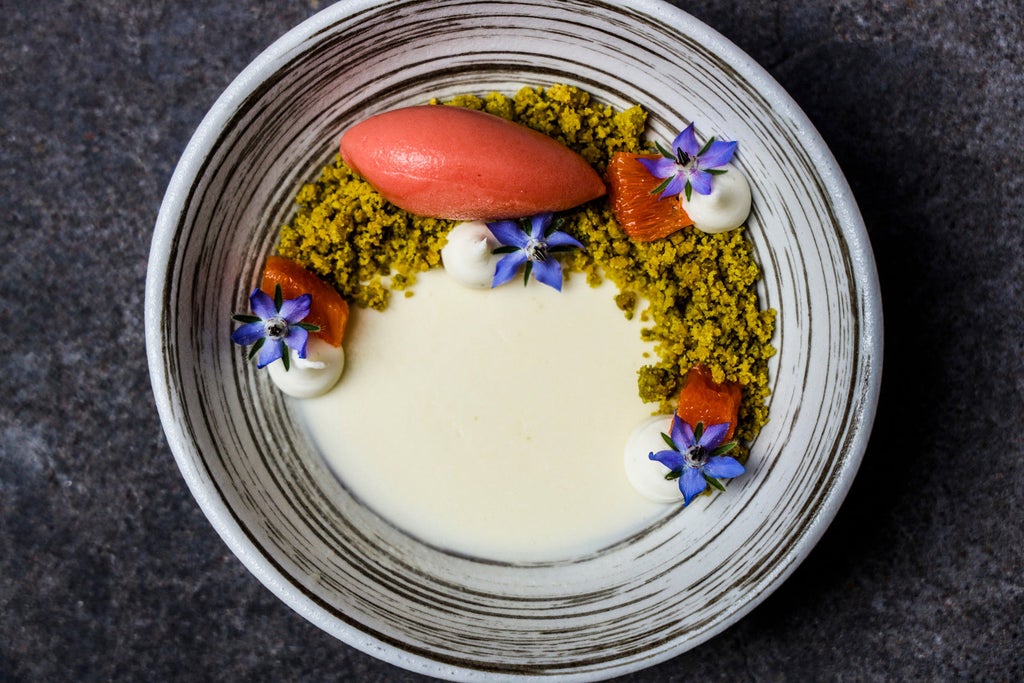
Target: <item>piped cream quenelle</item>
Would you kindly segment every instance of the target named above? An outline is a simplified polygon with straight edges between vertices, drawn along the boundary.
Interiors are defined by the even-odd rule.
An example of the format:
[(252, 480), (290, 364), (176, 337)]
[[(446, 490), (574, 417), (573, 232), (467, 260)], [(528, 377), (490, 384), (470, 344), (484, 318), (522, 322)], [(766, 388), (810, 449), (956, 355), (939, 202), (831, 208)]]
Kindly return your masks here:
[(672, 416), (660, 415), (643, 420), (630, 434), (624, 447), (624, 467), (628, 481), (640, 495), (652, 501), (662, 503), (677, 503), (682, 497), (676, 481), (665, 477), (666, 469), (662, 464), (649, 458), (650, 453), (664, 449), (665, 445), (661, 435), (670, 431)]
[(694, 227), (704, 232), (717, 233), (735, 229), (743, 225), (750, 213), (752, 201), (750, 186), (744, 174), (731, 163), (722, 168), (724, 172), (716, 176), (709, 194), (691, 193), (689, 198), (684, 194), (680, 196), (681, 207), (694, 223)]
[(458, 223), (448, 234), (446, 246), (441, 249), (442, 263), (446, 272), (459, 283), (467, 287), (483, 289), (491, 287), (495, 276), (496, 265), (501, 257), (493, 253), (501, 244), (482, 220)]
[(286, 370), (283, 363), (272, 363), (267, 366), (271, 379), (279, 390), (288, 395), (297, 398), (310, 398), (324, 394), (338, 382), (344, 367), (344, 349), (340, 346), (334, 346), (316, 338), (311, 338), (308, 343), (306, 357), (300, 357), (296, 351), (289, 349), (291, 360), (289, 368)]

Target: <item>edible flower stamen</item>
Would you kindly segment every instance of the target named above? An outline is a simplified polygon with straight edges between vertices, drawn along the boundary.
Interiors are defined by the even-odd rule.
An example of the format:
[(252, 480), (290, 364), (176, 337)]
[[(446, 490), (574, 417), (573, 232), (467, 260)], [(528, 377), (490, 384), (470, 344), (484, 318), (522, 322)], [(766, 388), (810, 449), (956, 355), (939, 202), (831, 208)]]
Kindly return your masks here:
[(301, 321), (309, 314), (312, 300), (311, 294), (304, 294), (293, 299), (283, 299), (281, 285), (276, 285), (273, 298), (258, 288), (253, 290), (249, 298), (251, 308), (255, 315), (239, 314), (232, 316), (234, 320), (244, 324), (233, 331), (231, 338), (234, 343), (241, 345), (253, 345), (248, 354), (250, 359), (259, 353), (257, 367), (262, 368), (281, 358), (286, 370), (290, 369), (290, 353), (285, 351), (285, 347), (295, 350), (299, 358), (306, 359), (307, 353), (308, 333), (319, 331), (320, 327)]
[(725, 423), (712, 425), (706, 428), (700, 421), (694, 428), (676, 414), (673, 418), (670, 435), (661, 434), (670, 449), (649, 453), (649, 459), (659, 462), (669, 469), (665, 479), (678, 479), (680, 491), (684, 498), (684, 508), (710, 485), (723, 492), (725, 488), (719, 479), (737, 477), (745, 472), (745, 467), (734, 458), (724, 455), (736, 446), (736, 441), (723, 442), (731, 424)]

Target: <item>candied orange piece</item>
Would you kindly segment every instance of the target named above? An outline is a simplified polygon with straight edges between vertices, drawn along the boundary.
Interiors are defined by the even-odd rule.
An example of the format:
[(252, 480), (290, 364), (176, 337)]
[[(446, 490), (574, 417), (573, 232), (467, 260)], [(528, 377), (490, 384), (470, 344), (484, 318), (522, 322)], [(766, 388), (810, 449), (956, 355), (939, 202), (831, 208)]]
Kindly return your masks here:
[(639, 241), (651, 241), (665, 237), (682, 228), (694, 224), (683, 209), (677, 196), (659, 199), (659, 194), (651, 192), (663, 181), (651, 175), (645, 167), (636, 160), (640, 158), (656, 159), (659, 155), (618, 152), (614, 154), (606, 170), (606, 177), (610, 206), (616, 219), (630, 238)]
[(349, 306), (336, 289), (296, 262), (281, 256), (272, 255), (266, 260), (261, 289), (273, 297), (276, 285), (280, 285), (283, 297), (288, 300), (308, 293), (312, 296), (310, 313), (302, 322), (318, 326), (320, 330), (311, 334), (336, 347), (341, 345), (349, 314)]
[(693, 428), (700, 421), (706, 426), (728, 422), (730, 426), (724, 440), (731, 440), (736, 430), (739, 408), (742, 397), (742, 386), (734, 382), (714, 383), (710, 369), (699, 365), (690, 369), (684, 379), (684, 383), (680, 393), (677, 414)]

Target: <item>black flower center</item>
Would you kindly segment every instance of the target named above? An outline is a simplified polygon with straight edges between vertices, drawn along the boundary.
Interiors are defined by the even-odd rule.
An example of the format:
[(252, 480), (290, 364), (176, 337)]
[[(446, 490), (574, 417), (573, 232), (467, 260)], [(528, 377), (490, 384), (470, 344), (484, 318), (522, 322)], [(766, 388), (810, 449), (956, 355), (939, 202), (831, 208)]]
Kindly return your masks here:
[(287, 335), (289, 328), (288, 324), (283, 318), (275, 317), (265, 321), (264, 326), (266, 337), (272, 341), (280, 341)]
[(524, 249), (525, 254), (528, 260), (538, 262), (544, 262), (548, 257), (548, 244), (544, 241), (530, 237)]
[(702, 446), (694, 445), (688, 449), (684, 454), (684, 458), (687, 464), (693, 467), (699, 468), (705, 465), (708, 459), (708, 453)]

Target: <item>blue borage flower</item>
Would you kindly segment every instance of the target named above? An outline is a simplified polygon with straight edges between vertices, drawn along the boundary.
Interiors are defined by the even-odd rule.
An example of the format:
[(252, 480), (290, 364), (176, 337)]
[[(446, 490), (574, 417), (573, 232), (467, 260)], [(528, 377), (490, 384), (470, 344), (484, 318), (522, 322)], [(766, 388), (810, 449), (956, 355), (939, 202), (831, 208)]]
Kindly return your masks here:
[(719, 478), (733, 478), (745, 473), (745, 468), (735, 458), (723, 455), (736, 447), (736, 441), (722, 444), (731, 424), (723, 423), (709, 426), (705, 429), (702, 422), (692, 427), (677, 414), (673, 418), (670, 436), (663, 432), (662, 436), (671, 449), (649, 453), (649, 459), (659, 462), (670, 469), (665, 479), (679, 479), (679, 488), (684, 498), (684, 507), (707, 488), (709, 484), (722, 491), (726, 490)]
[(248, 356), (250, 360), (259, 351), (257, 367), (262, 368), (281, 358), (286, 370), (290, 369), (290, 353), (285, 352), (285, 346), (295, 350), (300, 358), (306, 358), (308, 338), (308, 333), (318, 331), (318, 326), (301, 322), (309, 313), (312, 299), (311, 294), (304, 294), (294, 299), (283, 300), (281, 287), (278, 283), (273, 299), (257, 287), (249, 296), (250, 306), (255, 315), (237, 314), (232, 318), (243, 324), (232, 333), (231, 338), (234, 343), (241, 345), (253, 344)]
[(720, 168), (732, 160), (738, 142), (717, 141), (713, 136), (702, 148), (698, 143), (692, 122), (672, 141), (671, 150), (667, 150), (660, 144), (656, 144), (663, 157), (657, 159), (641, 158), (637, 160), (654, 176), (664, 180), (651, 193), (660, 193), (659, 199), (675, 196), (684, 191), (689, 202), (692, 189), (703, 195), (710, 195), (712, 187), (712, 176), (727, 172)]
[(528, 283), (531, 273), (540, 282), (560, 291), (562, 284), (561, 264), (550, 255), (573, 248), (584, 248), (580, 242), (566, 233), (559, 231), (562, 220), (553, 220), (553, 213), (542, 213), (529, 218), (486, 223), (493, 235), (503, 246), (495, 249), (493, 253), (506, 255), (497, 262), (492, 288), (504, 284), (513, 278), (521, 265), (525, 264), (524, 275), (524, 286)]

